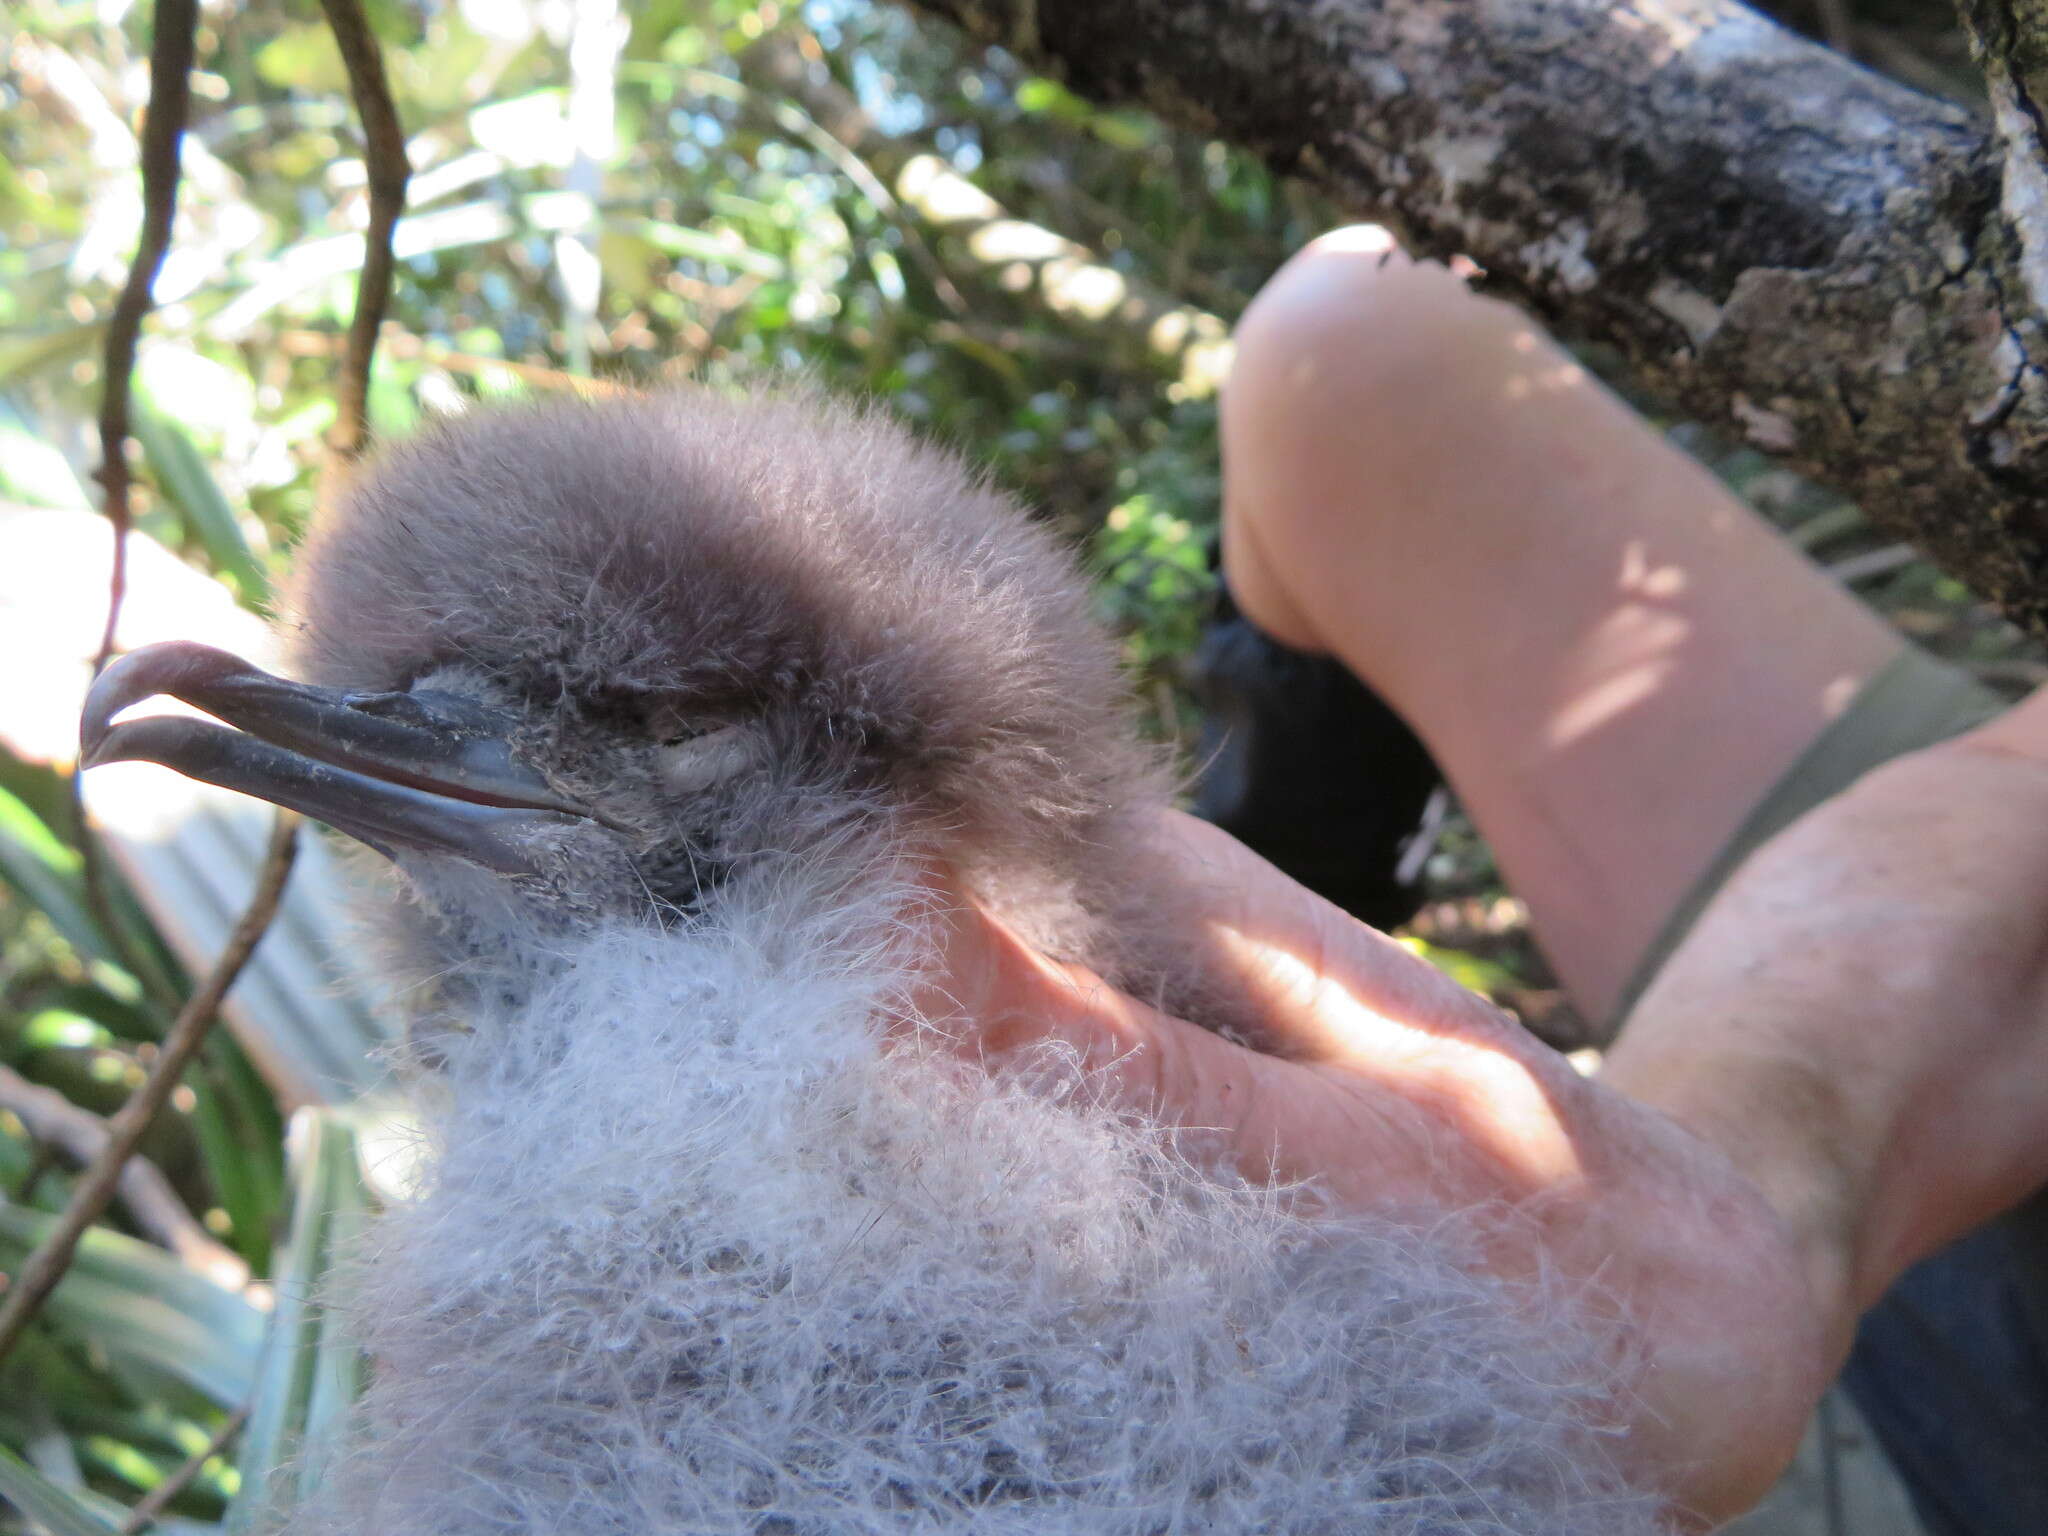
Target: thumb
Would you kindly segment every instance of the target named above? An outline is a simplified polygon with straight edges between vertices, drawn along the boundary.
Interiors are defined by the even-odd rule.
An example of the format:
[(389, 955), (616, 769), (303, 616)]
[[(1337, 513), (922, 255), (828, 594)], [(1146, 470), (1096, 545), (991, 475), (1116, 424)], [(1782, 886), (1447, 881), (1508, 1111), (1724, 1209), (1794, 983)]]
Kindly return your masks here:
[(960, 1054), (996, 1062), (1047, 1042), (1066, 1043), (1104, 1077), (1113, 1095), (1127, 1105), (1182, 1125), (1227, 1128), (1240, 1122), (1260, 1077), (1282, 1064), (1128, 996), (1085, 967), (1045, 957), (970, 899), (955, 899), (941, 915), (940, 962), (913, 999), (917, 1014), (946, 1033)]

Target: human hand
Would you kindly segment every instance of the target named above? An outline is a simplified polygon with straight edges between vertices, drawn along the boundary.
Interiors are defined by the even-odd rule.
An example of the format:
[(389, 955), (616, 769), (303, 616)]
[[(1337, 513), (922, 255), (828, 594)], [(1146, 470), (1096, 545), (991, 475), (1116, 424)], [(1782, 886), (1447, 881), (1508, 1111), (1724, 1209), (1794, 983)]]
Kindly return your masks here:
[(1561, 1273), (1616, 1308), (1634, 1367), (1619, 1411), (1630, 1426), (1623, 1459), (1701, 1522), (1719, 1521), (1755, 1502), (1788, 1460), (1830, 1369), (1793, 1234), (1720, 1149), (1578, 1073), (1508, 1018), (1408, 952), (1292, 882), (1219, 831), (1176, 816), (1159, 833), (1184, 884), (1200, 891), (1212, 969), (1231, 978), (1262, 1025), (1271, 1054), (1253, 1051), (1123, 996), (1083, 969), (1046, 960), (965, 900), (952, 909), (945, 966), (926, 1001), (928, 1015), (971, 1021), (961, 1047), (997, 1058), (1051, 1037), (1074, 1045), (1124, 1101), (1191, 1129), (1250, 1178), (1311, 1182), (1336, 1209), (1390, 1212), (1489, 1212), (1487, 1261), (1504, 1274)]

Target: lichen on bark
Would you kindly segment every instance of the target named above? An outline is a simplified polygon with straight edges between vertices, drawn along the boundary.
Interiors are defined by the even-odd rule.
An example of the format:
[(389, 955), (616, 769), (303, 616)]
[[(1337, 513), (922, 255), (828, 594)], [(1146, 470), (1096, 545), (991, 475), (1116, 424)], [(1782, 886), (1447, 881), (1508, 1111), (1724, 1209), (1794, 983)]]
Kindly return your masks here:
[[(1858, 499), (1875, 521), (1917, 544), (2029, 627), (2048, 634), (2048, 393), (2039, 364), (2048, 281), (2032, 281), (2038, 139), (2015, 173), (2006, 164), (2017, 130), (1998, 135), (1963, 109), (1870, 73), (1729, 0), (1120, 0), (912, 0), (1101, 99), (1142, 104), (1177, 122), (1254, 148), (1280, 168), (1310, 177), (1356, 213), (1390, 222), (1420, 251), (1466, 255), (1563, 333), (1616, 345), (1644, 383), (1687, 412), (1723, 424)], [(2045, 0), (1965, 0), (1964, 8), (2001, 13), (2012, 41), (2011, 112), (2040, 134), (2029, 81), (2042, 75)], [(2039, 199), (2041, 270), (2048, 274), (2048, 176)]]

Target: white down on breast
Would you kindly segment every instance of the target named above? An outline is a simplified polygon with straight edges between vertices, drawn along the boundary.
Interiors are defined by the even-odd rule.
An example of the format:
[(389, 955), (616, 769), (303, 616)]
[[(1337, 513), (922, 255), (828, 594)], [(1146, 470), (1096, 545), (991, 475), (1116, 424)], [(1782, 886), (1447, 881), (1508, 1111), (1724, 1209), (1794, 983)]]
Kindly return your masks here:
[(1604, 1470), (1602, 1348), (1567, 1297), (1509, 1288), (1459, 1267), (1443, 1234), (1383, 1219), (1317, 1220), (1296, 1197), (1197, 1170), (1161, 1131), (1102, 1107), (1079, 1066), (1052, 1058), (996, 1081), (916, 1041), (885, 1052), (876, 1020), (908, 944), (896, 892), (828, 904), (789, 884), (727, 895), (713, 923), (665, 934), (624, 926), (580, 940), (554, 977), (509, 1016), (484, 1018), (452, 1049), (429, 1108), (434, 1168), (420, 1197), (386, 1214), (349, 1290), (376, 1367), (358, 1438), (319, 1503), (288, 1518), (290, 1529), (383, 1536), (897, 1533), (1384, 1533), (1388, 1536), (1606, 1536), (1659, 1530), (1653, 1503)]

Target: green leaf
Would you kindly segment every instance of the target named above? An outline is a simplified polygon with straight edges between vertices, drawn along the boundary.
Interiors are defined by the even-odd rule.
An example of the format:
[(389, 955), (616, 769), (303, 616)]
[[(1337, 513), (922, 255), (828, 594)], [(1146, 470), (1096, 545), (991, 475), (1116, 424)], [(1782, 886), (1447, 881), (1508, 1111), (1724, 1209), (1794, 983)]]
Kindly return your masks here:
[(112, 1032), (90, 1017), (62, 1008), (43, 1008), (28, 1016), (20, 1025), (18, 1037), (21, 1047), (28, 1051), (61, 1050), (112, 1050), (117, 1048), (117, 1040)]
[(361, 1351), (342, 1320), (317, 1299), (338, 1257), (352, 1246), (368, 1219), (371, 1199), (361, 1177), (357, 1133), (349, 1117), (338, 1111), (308, 1109), (293, 1118), (291, 1139), (295, 1197), (291, 1230), (273, 1275), (276, 1303), (253, 1396), (240, 1462), (241, 1492), (229, 1512), (225, 1527), (230, 1536), (261, 1529), (270, 1516), (299, 1504), (329, 1467), (364, 1377)]
[(268, 1208), (259, 1203), (259, 1189), (243, 1168), (243, 1150), (227, 1120), (217, 1096), (211, 1092), (199, 1094), (190, 1119), (216, 1195), (231, 1224), (235, 1246), (244, 1258), (256, 1262), (245, 1239), (261, 1235)]
[[(43, 1315), (53, 1327), (90, 1342), (111, 1358), (184, 1382), (221, 1406), (234, 1407), (248, 1400), (262, 1346), (263, 1315), (244, 1298), (209, 1281), (161, 1249), (97, 1226), (88, 1230), (67, 1273), (47, 1302)], [(55, 1217), (0, 1202), (0, 1264), (12, 1269), (49, 1232)]]
[(231, 1038), (219, 1033), (208, 1042), (208, 1056), (201, 1070), (187, 1077), (197, 1094), (190, 1121), (215, 1192), (232, 1225), (232, 1245), (257, 1274), (266, 1272), (270, 1262), (273, 1217), (280, 1211), (284, 1197), (280, 1153), (282, 1129), (267, 1091)]
[(254, 62), (258, 75), (271, 86), (312, 94), (342, 95), (348, 88), (347, 74), (338, 46), (327, 26), (309, 23), (287, 28), (257, 51)]
[(623, 220), (623, 227), (647, 241), (665, 254), (722, 265), (734, 271), (765, 278), (781, 277), (787, 270), (786, 264), (777, 256), (741, 244), (725, 236), (660, 220)]
[(132, 416), (133, 428), (159, 484), (181, 515), (187, 532), (201, 544), (214, 571), (233, 580), (240, 600), (249, 607), (263, 607), (269, 599), (271, 583), (243, 537), (233, 509), (208, 471), (204, 459), (185, 428), (146, 399), (137, 398)]
[[(13, 886), (29, 904), (42, 912), (88, 968), (94, 985), (133, 1004), (145, 986), (153, 998), (171, 998), (183, 993), (183, 971), (110, 861), (103, 869), (110, 916), (128, 942), (128, 957), (122, 957), (87, 901), (78, 854), (69, 841), (67, 778), (15, 757), (0, 744), (0, 884)], [(123, 1031), (136, 1038), (158, 1035), (168, 1022), (143, 1009), (148, 1029)], [(148, 975), (132, 977), (126, 967), (131, 957)]]
[(111, 1536), (115, 1528), (97, 1518), (79, 1496), (48, 1480), (6, 1448), (0, 1446), (0, 1494), (32, 1522), (48, 1530), (51, 1536)]
[(78, 1443), (79, 1452), (96, 1468), (111, 1475), (139, 1492), (146, 1492), (159, 1485), (167, 1474), (167, 1467), (128, 1441), (109, 1435), (95, 1434), (81, 1437)]
[(1488, 996), (1497, 997), (1516, 988), (1519, 983), (1515, 973), (1499, 963), (1466, 951), (1436, 945), (1412, 935), (1395, 940), (1469, 990)]
[(77, 853), (60, 842), (27, 804), (5, 790), (0, 790), (0, 880), (15, 888), (30, 905), (41, 911), (80, 958), (114, 961), (113, 950), (87, 907)]

